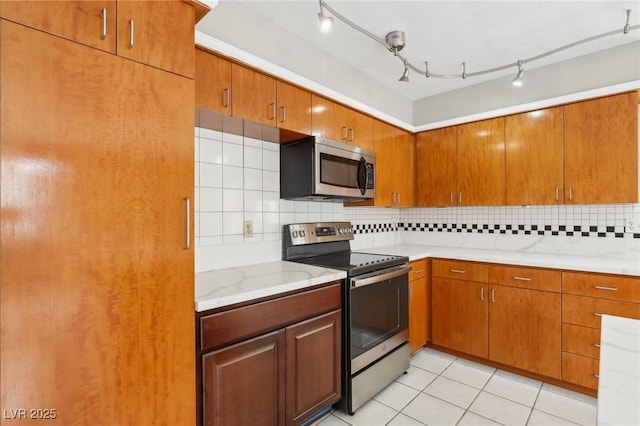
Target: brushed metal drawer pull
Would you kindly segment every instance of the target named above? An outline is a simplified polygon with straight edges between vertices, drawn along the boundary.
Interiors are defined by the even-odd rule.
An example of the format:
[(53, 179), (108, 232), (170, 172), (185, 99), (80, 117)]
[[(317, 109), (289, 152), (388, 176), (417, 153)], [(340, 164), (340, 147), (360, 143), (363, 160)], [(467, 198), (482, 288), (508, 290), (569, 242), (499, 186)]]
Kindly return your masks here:
[(281, 122), (284, 123), (286, 122), (286, 106), (281, 106), (282, 116)]
[(464, 270), (454, 269), (450, 269), (450, 272), (455, 273), (461, 274), (465, 274), (467, 272)]
[(230, 90), (229, 88), (225, 88), (223, 92), (223, 106), (224, 108), (229, 107), (230, 103)]
[(532, 278), (524, 277), (514, 276), (513, 278), (514, 280), (525, 281), (532, 281)]
[(600, 348), (601, 346), (601, 345), (595, 342), (593, 344), (596, 348)]
[(107, 8), (102, 8), (101, 14), (102, 16), (102, 28), (101, 39), (105, 39), (107, 36)]
[(619, 288), (613, 287), (604, 286), (594, 285), (593, 288), (600, 290), (617, 291), (618, 289)]
[(132, 48), (134, 47), (135, 40), (134, 36), (135, 30), (135, 23), (133, 19), (131, 19), (130, 21), (129, 19), (130, 31), (130, 36), (129, 43), (129, 47)]
[(418, 273), (422, 273), (424, 271), (421, 269), (419, 270), (414, 270), (413, 273), (418, 274)]
[(603, 314), (602, 313), (594, 312), (594, 315), (598, 317), (602, 317)]
[(594, 374), (595, 379), (596, 378), (599, 378), (599, 374)]
[(495, 288), (492, 288), (491, 291), (491, 299), (492, 303), (495, 303)]
[(185, 201), (186, 216), (185, 227), (185, 244), (184, 248), (185, 250), (189, 250), (191, 246), (191, 234), (190, 236), (191, 226), (190, 199), (189, 197), (185, 197), (183, 200)]

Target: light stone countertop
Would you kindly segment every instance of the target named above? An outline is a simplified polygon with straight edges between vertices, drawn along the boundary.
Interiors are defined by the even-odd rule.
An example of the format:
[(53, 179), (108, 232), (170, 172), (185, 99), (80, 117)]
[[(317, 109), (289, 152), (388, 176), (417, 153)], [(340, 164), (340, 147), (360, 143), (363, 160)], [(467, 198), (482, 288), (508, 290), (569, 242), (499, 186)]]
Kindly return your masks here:
[(342, 279), (346, 277), (346, 272), (286, 261), (271, 262), (214, 270), (195, 274), (195, 310), (199, 312), (243, 302), (280, 294)]
[(427, 257), (474, 261), (524, 266), (539, 267), (590, 272), (617, 274), (636, 276), (640, 276), (640, 259), (580, 256), (526, 252), (488, 250), (465, 248), (402, 244), (356, 250), (362, 252), (381, 254), (408, 256), (411, 261)]

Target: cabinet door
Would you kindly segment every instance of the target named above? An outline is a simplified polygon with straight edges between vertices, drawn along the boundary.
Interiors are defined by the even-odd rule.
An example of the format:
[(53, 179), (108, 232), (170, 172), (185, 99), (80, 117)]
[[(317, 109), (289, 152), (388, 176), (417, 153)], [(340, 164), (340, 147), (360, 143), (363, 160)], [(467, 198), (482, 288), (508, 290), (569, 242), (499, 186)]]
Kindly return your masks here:
[(0, 17), (99, 49), (113, 53), (116, 53), (116, 0), (97, 0), (95, 1), (0, 1)]
[(504, 117), (497, 118), (457, 126), (458, 190), (458, 201), (460, 205), (469, 206), (492, 205), (503, 205), (505, 201), (505, 169), (504, 146)]
[(553, 378), (561, 379), (561, 295), (558, 293), (491, 285), (490, 289), (489, 318), (489, 359), (501, 363)]
[(284, 425), (285, 369), (285, 331), (281, 330), (204, 355), (203, 360), (204, 411), (203, 422), (204, 426), (230, 425), (228, 426), (260, 425), (269, 426)]
[(560, 204), (564, 203), (563, 158), (563, 114), (562, 107), (556, 107), (509, 116), (505, 118), (506, 204), (511, 205), (537, 205)]
[(374, 119), (369, 116), (348, 108), (345, 108), (345, 120), (347, 127), (347, 143), (352, 144), (361, 148), (373, 151), (374, 149), (373, 136), (373, 125)]
[(347, 143), (348, 132), (345, 123), (345, 108), (341, 105), (312, 93), (312, 134), (336, 141)]
[(231, 115), (231, 62), (202, 50), (195, 48), (195, 106), (222, 113), (226, 115)]
[(636, 92), (622, 94), (571, 104), (564, 106), (565, 181), (565, 202), (573, 204), (604, 203), (637, 203), (638, 196), (638, 97)]
[(426, 344), (427, 340), (427, 277), (423, 276), (424, 277), (413, 280), (409, 282), (409, 334), (410, 352), (413, 353)]
[(276, 80), (266, 75), (236, 64), (232, 64), (232, 115), (236, 117), (242, 118), (273, 126), (276, 126)]
[(0, 26), (1, 157), (0, 170), (0, 313), (1, 357), (0, 390), (2, 407), (56, 407), (59, 424), (71, 425), (158, 424), (194, 424), (195, 416), (193, 289), (193, 249), (184, 250), (187, 218), (183, 198), (193, 198), (193, 81), (3, 20)]
[(286, 334), (287, 367), (286, 374), (286, 412), (287, 424), (299, 424), (322, 409), (338, 401), (341, 395), (341, 311), (337, 310), (286, 328)]
[(414, 182), (415, 178), (414, 165), (415, 148), (413, 136), (411, 133), (399, 129), (395, 129), (394, 140), (394, 151), (392, 159), (394, 163), (394, 189), (396, 193), (396, 201), (395, 205), (398, 207), (414, 207)]
[(193, 58), (195, 15), (193, 6), (179, 0), (161, 1), (142, 1), (120, 0), (117, 3), (117, 54), (124, 57), (181, 75), (192, 78), (194, 73), (194, 62)]
[(395, 203), (395, 186), (396, 176), (394, 176), (395, 171), (394, 150), (394, 140), (395, 128), (381, 121), (376, 120), (374, 123), (374, 147), (376, 155), (376, 169), (375, 173), (376, 177), (375, 185), (376, 195), (374, 202), (376, 206), (393, 206)]
[(458, 198), (456, 181), (457, 167), (456, 127), (447, 127), (416, 134), (416, 158), (415, 163), (416, 181), (416, 205), (420, 207), (428, 207), (432, 206), (441, 207), (456, 205)]
[(435, 344), (484, 358), (488, 357), (488, 306), (487, 302), (488, 290), (487, 286), (479, 283), (435, 277), (432, 281), (432, 342)]
[(307, 91), (287, 83), (281, 81), (277, 81), (278, 121), (278, 127), (305, 134), (311, 134), (311, 94)]

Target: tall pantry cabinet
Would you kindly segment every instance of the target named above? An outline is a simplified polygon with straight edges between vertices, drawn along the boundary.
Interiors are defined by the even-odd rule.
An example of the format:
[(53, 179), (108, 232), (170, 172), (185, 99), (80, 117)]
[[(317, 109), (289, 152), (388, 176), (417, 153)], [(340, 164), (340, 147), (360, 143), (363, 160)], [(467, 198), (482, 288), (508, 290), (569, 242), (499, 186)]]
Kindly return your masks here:
[[(0, 332), (1, 344), (0, 407), (4, 413), (26, 408), (26, 419), (1, 419), (2, 424), (40, 424), (47, 415), (47, 424), (74, 425), (171, 425), (195, 423), (195, 389), (193, 301), (193, 214), (189, 205), (193, 198), (193, 58), (180, 66), (184, 76), (136, 61), (93, 47), (83, 40), (73, 41), (46, 32), (57, 32), (29, 22), (29, 7), (8, 17), (9, 9), (0, 9), (0, 276)], [(178, 37), (175, 45), (143, 44), (153, 31), (164, 30), (161, 22), (135, 21), (141, 35), (135, 48), (193, 50), (194, 7), (184, 2), (146, 2), (149, 16), (181, 17), (179, 21), (191, 35), (190, 42)], [(69, 2), (83, 6), (85, 13), (65, 17), (61, 10), (78, 10), (63, 1), (52, 15), (56, 19), (88, 19), (100, 32), (101, 6), (100, 2)], [(153, 59), (159, 55), (141, 52), (137, 57)]]

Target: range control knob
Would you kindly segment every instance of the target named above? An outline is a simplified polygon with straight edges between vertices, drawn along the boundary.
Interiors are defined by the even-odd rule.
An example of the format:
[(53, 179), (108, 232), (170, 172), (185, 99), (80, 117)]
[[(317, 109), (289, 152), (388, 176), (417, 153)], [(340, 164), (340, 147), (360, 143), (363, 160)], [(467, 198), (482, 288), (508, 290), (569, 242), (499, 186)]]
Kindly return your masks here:
[(304, 230), (300, 230), (299, 232), (299, 236), (301, 237), (305, 237), (305, 232)]

